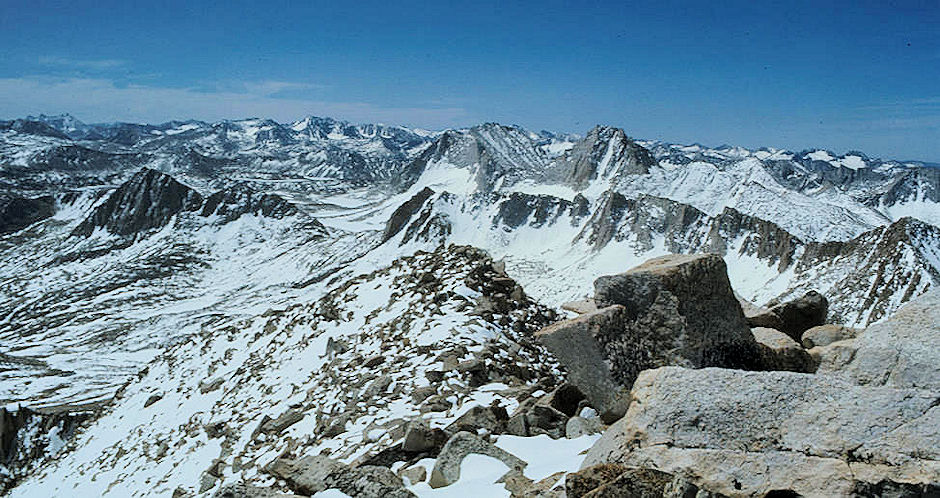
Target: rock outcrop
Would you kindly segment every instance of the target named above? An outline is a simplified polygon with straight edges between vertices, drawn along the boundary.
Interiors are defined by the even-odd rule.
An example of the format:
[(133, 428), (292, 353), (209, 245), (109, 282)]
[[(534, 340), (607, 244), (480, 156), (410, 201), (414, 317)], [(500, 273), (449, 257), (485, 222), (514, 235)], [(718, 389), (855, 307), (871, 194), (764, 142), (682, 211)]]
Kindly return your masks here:
[(51, 196), (43, 196), (35, 198), (15, 197), (6, 198), (0, 197), (0, 235), (20, 230), (38, 221), (51, 217), (55, 212), (55, 199)]
[(855, 352), (848, 364), (833, 372), (831, 368), (825, 369), (825, 373), (835, 373), (844, 375), (857, 383), (875, 386), (893, 386), (901, 388), (929, 389), (940, 393), (940, 291), (932, 291), (907, 304), (891, 317), (868, 328), (854, 340)]
[(283, 218), (297, 213), (298, 208), (278, 195), (258, 192), (243, 184), (237, 184), (214, 193), (207, 197), (201, 211), (201, 216), (208, 216), (215, 215), (221, 217), (226, 222), (234, 220), (245, 214), (252, 214), (275, 218)]
[(702, 489), (731, 496), (795, 496), (818, 497), (845, 496), (934, 496), (940, 492), (940, 387), (937, 358), (940, 317), (940, 293), (933, 292), (909, 304), (891, 318), (864, 331), (857, 339), (837, 342), (820, 348), (844, 348), (843, 361), (825, 361), (816, 375), (786, 372), (748, 372), (713, 368), (695, 370), (668, 366), (640, 373), (633, 387), (629, 412), (606, 432), (590, 451), (582, 465), (617, 464), (683, 476)]
[(180, 183), (170, 176), (151, 169), (144, 168), (118, 188), (71, 232), (73, 236), (88, 236), (97, 228), (103, 228), (114, 234), (128, 236), (144, 231), (164, 226), (177, 214), (184, 211), (196, 211), (202, 204), (202, 196), (194, 190)]
[(388, 240), (401, 231), (417, 212), (434, 193), (432, 189), (425, 187), (396, 209), (387, 222), (382, 238), (383, 242)]
[(72, 437), (84, 422), (93, 416), (92, 412), (39, 412), (22, 406), (18, 410), (9, 411), (5, 408), (0, 408), (0, 495), (11, 488), (37, 464), (46, 458), (57, 454)]
[(753, 368), (758, 366), (757, 355), (758, 347), (731, 288), (724, 261), (718, 255), (672, 255), (651, 260), (623, 274), (600, 277), (595, 281), (595, 301), (601, 309), (545, 328), (536, 335), (556, 356), (568, 370), (571, 382), (581, 389), (606, 422), (610, 422), (620, 417), (626, 409), (629, 390), (640, 371), (666, 365), (678, 365), (696, 368), (715, 366), (734, 368)]

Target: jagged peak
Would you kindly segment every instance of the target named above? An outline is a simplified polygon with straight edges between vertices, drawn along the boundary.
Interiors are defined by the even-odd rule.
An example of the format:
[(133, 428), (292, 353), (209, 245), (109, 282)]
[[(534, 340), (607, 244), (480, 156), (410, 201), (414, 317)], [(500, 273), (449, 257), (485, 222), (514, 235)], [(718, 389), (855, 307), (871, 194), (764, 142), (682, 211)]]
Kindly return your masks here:
[(179, 182), (171, 176), (151, 168), (142, 168), (118, 188), (71, 232), (73, 236), (89, 236), (98, 228), (103, 228), (116, 235), (127, 236), (163, 226), (169, 222), (175, 215), (183, 211), (194, 211), (202, 205), (202, 196), (195, 190)]
[(215, 215), (220, 217), (226, 222), (232, 221), (245, 214), (254, 214), (278, 219), (295, 214), (299, 211), (295, 205), (276, 194), (260, 192), (243, 182), (238, 182), (214, 193), (207, 197), (201, 211), (201, 216), (207, 217)]

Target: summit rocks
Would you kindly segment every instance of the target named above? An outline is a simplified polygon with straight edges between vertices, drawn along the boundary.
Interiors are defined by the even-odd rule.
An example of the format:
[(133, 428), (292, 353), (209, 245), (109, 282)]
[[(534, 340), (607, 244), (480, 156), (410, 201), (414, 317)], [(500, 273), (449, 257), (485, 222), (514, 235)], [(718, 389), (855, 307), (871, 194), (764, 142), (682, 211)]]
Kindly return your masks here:
[(590, 451), (582, 465), (586, 468), (600, 464), (613, 464), (650, 469), (686, 477), (703, 490), (730, 496), (769, 496), (771, 492), (784, 496), (826, 497), (837, 496), (936, 496), (940, 491), (940, 385), (937, 380), (936, 338), (940, 336), (937, 292), (932, 292), (903, 307), (896, 315), (862, 332), (855, 340), (855, 352), (846, 362), (829, 364), (815, 375), (785, 372), (748, 372), (711, 368), (698, 370), (676, 367), (665, 367), (641, 372), (632, 388), (630, 408), (623, 418), (611, 427)]
[(543, 329), (536, 335), (569, 371), (571, 382), (583, 391), (605, 420), (612, 421), (622, 416), (626, 408), (626, 395), (640, 371), (667, 365), (679, 365), (694, 368), (717, 366), (736, 368), (756, 366), (758, 347), (731, 288), (724, 261), (718, 255), (669, 256), (653, 259), (625, 273), (597, 278), (595, 285), (595, 300), (600, 309)]

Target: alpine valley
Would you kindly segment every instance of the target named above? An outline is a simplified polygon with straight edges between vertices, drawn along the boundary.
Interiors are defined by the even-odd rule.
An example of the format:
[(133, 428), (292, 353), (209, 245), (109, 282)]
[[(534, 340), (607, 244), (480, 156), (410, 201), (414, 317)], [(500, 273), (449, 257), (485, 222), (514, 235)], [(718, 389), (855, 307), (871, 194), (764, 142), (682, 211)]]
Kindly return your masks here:
[[(927, 305), (923, 328), (939, 339), (935, 291), (940, 285), (940, 169), (931, 164), (870, 158), (863, 153), (675, 144), (631, 138), (621, 129), (599, 125), (580, 136), (488, 123), (465, 129), (433, 131), (311, 117), (289, 124), (261, 119), (216, 122), (176, 121), (160, 124), (86, 124), (67, 114), (0, 121), (0, 490), (16, 497), (115, 496), (254, 496), (814, 496), (806, 482), (752, 481), (675, 451), (727, 451), (710, 432), (698, 440), (680, 429), (667, 443), (653, 425), (684, 416), (666, 409), (684, 385), (702, 394), (684, 406), (731, 403), (714, 392), (716, 384), (737, 391), (805, 389), (830, 401), (794, 394), (805, 404), (831, 402), (834, 424), (853, 426), (840, 416), (874, 407), (896, 388), (898, 412), (906, 428), (933, 421), (934, 434), (896, 444), (925, 448), (892, 460), (878, 451), (895, 443), (846, 438), (845, 450), (821, 449), (782, 428), (760, 429), (784, 444), (729, 441), (751, 456), (761, 451), (795, 452), (819, 465), (870, 465), (843, 482), (832, 476), (817, 496), (929, 496), (940, 489), (938, 443), (940, 394), (937, 379), (869, 387), (865, 360), (875, 330), (907, 341), (893, 324)], [(665, 306), (674, 298), (684, 329), (681, 347), (640, 338), (635, 367), (624, 367), (604, 340), (601, 348), (622, 397), (609, 401), (561, 339), (558, 327), (606, 327)], [(689, 278), (715, 296), (734, 289), (727, 334), (743, 312), (744, 338), (731, 341), (743, 360), (731, 362), (725, 353), (693, 359), (686, 349), (710, 344), (711, 336), (696, 340), (698, 314), (682, 303), (700, 300), (674, 281)], [(788, 305), (809, 307), (813, 295), (827, 302), (816, 325), (850, 332), (825, 343), (758, 317), (786, 320)], [(647, 284), (633, 286), (631, 296), (668, 288), (637, 311), (615, 295), (626, 283), (602, 285), (601, 275), (621, 274), (655, 257)], [(772, 328), (794, 344), (787, 360), (754, 350)], [(627, 475), (636, 483), (662, 483), (654, 493), (613, 494), (608, 483)], [(578, 470), (590, 462), (607, 465), (604, 477)], [(843, 358), (817, 349), (842, 343)], [(628, 453), (614, 436), (641, 442)], [(643, 322), (669, 328), (676, 316)], [(915, 461), (924, 480), (905, 470)]]

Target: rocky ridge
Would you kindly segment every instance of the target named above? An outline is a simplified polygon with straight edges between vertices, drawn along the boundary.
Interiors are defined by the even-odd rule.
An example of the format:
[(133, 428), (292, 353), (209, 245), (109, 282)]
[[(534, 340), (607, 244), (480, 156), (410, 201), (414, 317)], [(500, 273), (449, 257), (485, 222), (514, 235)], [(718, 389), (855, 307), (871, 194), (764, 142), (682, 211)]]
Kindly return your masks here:
[[(896, 365), (881, 378), (909, 379), (911, 390), (929, 384), (930, 363), (919, 349), (864, 342), (869, 329), (912, 345), (924, 339), (879, 328), (880, 322), (937, 285), (940, 250), (931, 173), (918, 165), (875, 160), (859, 155), (671, 145), (637, 141), (616, 128), (596, 127), (584, 139), (493, 124), (439, 133), (311, 119), (285, 126), (268, 120), (152, 125), (85, 125), (72, 119), (40, 117), (0, 127), (0, 203), (10, 230), (0, 237), (0, 339), (0, 398), (8, 408), (76, 411), (85, 403), (108, 404), (119, 386), (127, 385), (74, 447), (39, 466), (94, 495), (256, 493), (261, 497), (301, 492), (294, 475), (305, 475), (309, 455), (329, 459), (315, 482), (355, 496), (375, 489), (423, 495), (464, 486), (480, 476), (460, 469), (492, 468), (485, 493), (548, 496), (641, 488), (651, 493), (720, 493), (680, 468), (606, 465), (615, 486), (594, 474), (569, 487), (564, 476), (598, 432), (627, 409), (634, 381), (657, 367), (729, 367), (830, 375), (853, 386), (868, 375), (849, 368), (857, 355), (871, 364)], [(699, 301), (715, 306), (679, 306), (690, 299), (680, 280), (644, 280), (634, 288), (660, 289), (638, 302), (636, 289), (614, 300), (590, 285), (596, 276), (615, 273), (668, 253), (713, 252), (707, 280), (724, 290)], [(548, 307), (591, 296), (596, 299), (565, 307), (588, 313), (579, 320), (609, 330), (581, 366), (531, 339), (532, 332), (552, 320)], [(859, 480), (851, 485), (885, 494), (910, 484), (878, 469), (885, 481)], [(29, 473), (49, 452), (30, 450), (15, 468), (16, 480)], [(150, 416), (168, 403), (190, 415), (186, 424)], [(490, 256), (468, 249), (448, 254), (451, 242), (482, 247)], [(434, 335), (439, 325), (459, 332), (452, 343)], [(612, 413), (597, 392), (620, 392)], [(392, 302), (409, 303), (402, 318), (392, 319)], [(369, 298), (393, 288), (384, 309)], [(320, 332), (340, 329), (356, 338), (322, 337)], [(728, 283), (748, 301), (740, 313)], [(432, 352), (413, 347), (430, 333)], [(763, 389), (784, 389), (784, 381), (761, 384)], [(602, 389), (582, 382), (607, 377)], [(455, 276), (479, 265), (479, 276)], [(720, 355), (709, 344), (733, 344)], [(547, 464), (545, 453), (567, 455)], [(23, 494), (39, 485), (28, 479)], [(585, 365), (596, 373), (578, 376)]]

